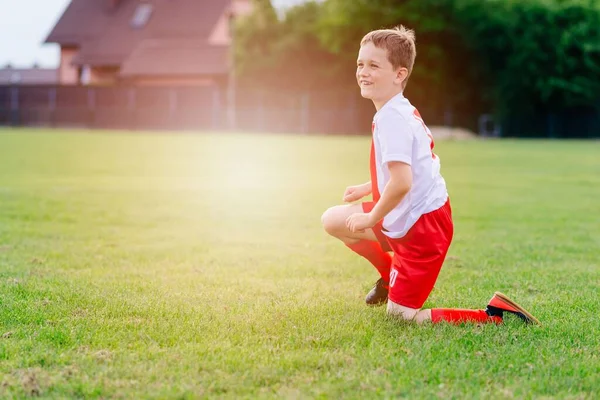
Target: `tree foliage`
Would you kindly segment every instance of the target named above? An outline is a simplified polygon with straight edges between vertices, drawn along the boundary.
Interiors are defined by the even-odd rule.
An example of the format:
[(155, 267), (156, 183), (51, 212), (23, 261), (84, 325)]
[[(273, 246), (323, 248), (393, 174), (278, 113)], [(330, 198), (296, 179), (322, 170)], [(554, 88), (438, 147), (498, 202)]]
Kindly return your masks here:
[(312, 1), (293, 8), (287, 12), (284, 18), (280, 20), (272, 6), (268, 0), (254, 0), (254, 10), (252, 14), (240, 20), (236, 27), (236, 57), (237, 73), (243, 82), (273, 88), (285, 88), (291, 90), (313, 90), (331, 82), (334, 71), (339, 62), (336, 56), (324, 48), (315, 34), (321, 5)]
[(303, 90), (319, 88), (349, 88), (355, 85), (354, 70), (360, 39), (370, 30), (402, 24), (417, 31), (417, 60), (407, 88), (407, 94), (421, 109), (430, 110), (430, 115), (441, 115), (445, 111), (453, 111), (457, 115), (466, 115), (471, 122), (483, 111), (492, 111), (501, 116), (551, 113), (575, 109), (599, 110), (600, 103), (600, 2), (595, 0), (327, 0), (321, 3), (310, 2), (292, 9), (281, 21), (267, 0), (255, 0), (255, 12), (238, 25), (237, 57), (240, 75), (249, 81), (260, 82), (275, 88), (285, 87)]
[(478, 54), (479, 65), (489, 78), (490, 85), (488, 89), (493, 95), (495, 105), (501, 113), (532, 112), (542, 109), (553, 111), (574, 107), (597, 107), (600, 91), (600, 10), (594, 2), (574, 1), (513, 1), (499, 0), (487, 1), (484, 8), (478, 0), (457, 1), (454, 14), (459, 26), (469, 27), (470, 35), (463, 35), (464, 42)]

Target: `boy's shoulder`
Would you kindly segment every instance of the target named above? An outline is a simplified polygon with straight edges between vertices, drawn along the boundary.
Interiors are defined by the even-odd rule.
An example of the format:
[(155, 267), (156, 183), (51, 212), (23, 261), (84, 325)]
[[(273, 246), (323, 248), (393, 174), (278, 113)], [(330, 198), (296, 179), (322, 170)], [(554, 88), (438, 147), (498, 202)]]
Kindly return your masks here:
[(421, 133), (428, 134), (428, 130), (418, 110), (404, 96), (395, 98), (378, 111), (375, 116), (373, 122), (376, 127), (377, 134), (386, 136), (391, 135), (395, 136), (400, 131), (419, 137)]
[(391, 124), (395, 125), (402, 124), (409, 124), (413, 116), (415, 108), (404, 97), (403, 100), (394, 99), (393, 103), (388, 104), (377, 112), (374, 118), (374, 122), (382, 126), (387, 126)]
[(412, 116), (414, 112), (415, 108), (410, 102), (407, 98), (401, 94), (391, 99), (384, 107), (383, 107), (377, 112), (375, 116), (375, 120), (381, 121), (382, 120), (403, 118), (407, 118)]

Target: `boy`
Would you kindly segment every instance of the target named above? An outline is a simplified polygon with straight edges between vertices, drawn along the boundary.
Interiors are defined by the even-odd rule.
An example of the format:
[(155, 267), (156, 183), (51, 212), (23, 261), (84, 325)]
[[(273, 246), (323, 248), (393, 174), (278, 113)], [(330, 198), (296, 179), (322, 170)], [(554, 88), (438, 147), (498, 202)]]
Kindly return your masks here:
[(323, 213), (322, 222), (326, 231), (343, 242), (352, 250), (372, 263), (381, 276), (366, 298), (366, 303), (373, 306), (387, 302), (388, 314), (419, 323), (426, 321), (460, 323), (468, 321), (501, 323), (504, 312), (514, 313), (527, 323), (540, 323), (537, 319), (504, 295), (496, 292), (485, 310), (443, 309), (421, 309), (433, 288), (453, 237), (453, 224), (450, 203), (445, 182), (440, 173), (440, 159), (433, 151), (434, 145), (433, 138), (418, 112), (403, 95), (416, 55), (414, 32), (401, 26), (394, 29), (377, 30), (369, 33), (362, 39), (358, 56), (356, 77), (363, 97), (372, 100), (377, 110), (373, 120), (370, 165), (371, 181), (361, 185), (347, 187), (343, 197), (344, 202), (354, 202), (372, 193), (374, 201), (333, 207)]

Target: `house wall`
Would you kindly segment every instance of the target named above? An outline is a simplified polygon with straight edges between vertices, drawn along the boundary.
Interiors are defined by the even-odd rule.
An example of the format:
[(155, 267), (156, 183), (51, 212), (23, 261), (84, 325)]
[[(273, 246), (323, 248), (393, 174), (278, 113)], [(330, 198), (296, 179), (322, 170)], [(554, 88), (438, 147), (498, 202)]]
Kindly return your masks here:
[(89, 85), (111, 85), (117, 82), (118, 67), (92, 67), (90, 70)]
[(59, 83), (65, 85), (74, 85), (79, 83), (79, 78), (78, 67), (71, 65), (72, 59), (76, 56), (78, 49), (74, 47), (61, 47), (60, 63), (58, 71), (58, 75)]
[(230, 26), (230, 17), (232, 13), (235, 16), (242, 16), (248, 14), (252, 11), (252, 3), (248, 0), (234, 0), (230, 9), (226, 11), (221, 15), (213, 29), (209, 39), (209, 44), (214, 45), (228, 45), (232, 42), (229, 34)]

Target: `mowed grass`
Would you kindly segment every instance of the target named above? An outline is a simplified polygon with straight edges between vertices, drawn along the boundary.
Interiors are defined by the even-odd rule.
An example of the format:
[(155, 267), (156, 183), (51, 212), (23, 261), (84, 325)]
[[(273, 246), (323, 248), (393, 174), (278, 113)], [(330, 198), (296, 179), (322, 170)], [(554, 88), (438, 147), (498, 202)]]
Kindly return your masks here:
[(542, 327), (525, 326), (510, 317), (503, 326), (410, 325), (386, 317), (384, 308), (366, 308), (362, 299), (378, 276), (372, 267), (322, 231), (319, 218), (325, 209), (338, 203), (346, 186), (368, 180), (369, 138), (242, 134), (158, 134), (0, 129), (0, 397), (87, 398), (521, 398), (593, 399), (600, 393), (600, 142), (494, 141), (438, 142), (436, 146), (451, 196), (455, 220), (455, 241), (426, 307), (483, 308), (495, 290), (505, 292), (543, 321)]

